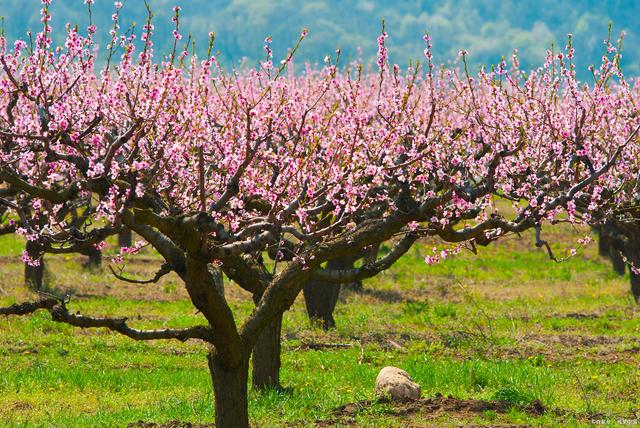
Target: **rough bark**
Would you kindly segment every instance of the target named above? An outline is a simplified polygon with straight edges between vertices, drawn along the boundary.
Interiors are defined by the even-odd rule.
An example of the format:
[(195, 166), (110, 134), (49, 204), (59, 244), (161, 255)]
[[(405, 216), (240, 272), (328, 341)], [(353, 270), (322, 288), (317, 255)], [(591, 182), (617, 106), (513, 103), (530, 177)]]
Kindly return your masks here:
[[(335, 328), (335, 321), (333, 314), (340, 293), (341, 285), (357, 290), (362, 288), (361, 282), (357, 281), (345, 284), (334, 283), (315, 280), (308, 280), (303, 287), (303, 290), (308, 316), (312, 322), (320, 321), (325, 330)], [(347, 256), (331, 260), (326, 264), (329, 269), (351, 269), (358, 258)]]
[(625, 244), (618, 239), (614, 238), (611, 241), (609, 255), (613, 266), (613, 270), (619, 275), (624, 276), (626, 269), (626, 264), (623, 258), (623, 251), (625, 251), (624, 245)]
[(101, 267), (102, 263), (102, 255), (101, 251), (92, 246), (82, 251), (82, 254), (88, 257), (88, 259), (83, 265), (87, 268), (97, 268)]
[(335, 320), (333, 316), (333, 312), (338, 299), (341, 285), (336, 283), (331, 283), (315, 280), (309, 280), (303, 285), (303, 290), (308, 317), (313, 322), (321, 322), (323, 329), (327, 330), (335, 327)]
[(607, 256), (611, 260), (614, 272), (622, 276), (626, 273), (626, 264), (623, 257), (627, 250), (630, 232), (633, 228), (619, 225), (611, 221), (608, 221), (596, 228), (599, 235), (598, 249), (601, 256)]
[(309, 320), (313, 323), (317, 322), (322, 323), (323, 330), (327, 330), (335, 327), (335, 320), (333, 317), (333, 311), (337, 302), (339, 295), (341, 284), (337, 283), (330, 283), (322, 281), (309, 279), (303, 284), (302, 291), (304, 296), (306, 308)]
[(610, 257), (610, 248), (611, 242), (609, 234), (606, 225), (602, 225), (595, 228), (598, 234), (599, 238), (598, 243), (598, 247), (599, 255), (603, 257)]
[(633, 296), (636, 303), (636, 304), (640, 304), (640, 275), (637, 274), (632, 271), (630, 271), (630, 281), (631, 291)]
[(130, 228), (124, 227), (118, 234), (118, 243), (119, 247), (131, 247), (132, 245), (132, 232)]
[[(324, 329), (327, 330), (335, 327), (335, 320), (333, 314), (342, 287), (344, 287), (358, 293), (363, 291), (362, 281), (358, 280), (342, 283), (328, 282), (316, 280), (310, 280), (304, 284), (303, 289), (308, 316), (312, 322), (320, 321)], [(378, 253), (379, 245), (374, 245), (367, 249), (353, 255), (341, 257), (331, 260), (327, 264), (327, 268), (339, 270), (354, 268), (354, 264), (358, 259), (363, 258), (365, 263), (370, 263), (375, 261)]]
[(45, 266), (45, 262), (39, 246), (35, 242), (27, 241), (25, 249), (29, 257), (33, 260), (39, 260), (39, 266), (32, 266), (25, 262), (25, 269), (24, 273), (25, 277), (25, 285), (34, 290), (41, 290), (43, 287), (43, 282)]
[(279, 372), (281, 364), (281, 335), (282, 315), (280, 315), (269, 324), (260, 334), (253, 349), (252, 364), (252, 382), (253, 388), (257, 390), (276, 389), (280, 388), (279, 377)]
[(234, 366), (226, 365), (216, 354), (214, 349), (209, 353), (208, 362), (213, 384), (215, 405), (215, 424), (217, 428), (249, 428), (247, 389), (248, 375), (248, 359), (244, 359)]
[(627, 237), (625, 248), (625, 255), (631, 265), (629, 270), (630, 274), (630, 289), (636, 303), (640, 303), (640, 275), (634, 272), (635, 268), (640, 268), (640, 234), (636, 227), (627, 227), (626, 233)]

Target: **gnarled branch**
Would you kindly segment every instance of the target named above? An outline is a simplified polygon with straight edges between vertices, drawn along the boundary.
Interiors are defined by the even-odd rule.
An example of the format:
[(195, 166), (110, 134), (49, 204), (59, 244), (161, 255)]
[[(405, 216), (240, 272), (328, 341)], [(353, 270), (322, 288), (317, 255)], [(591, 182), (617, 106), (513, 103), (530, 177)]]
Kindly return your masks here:
[(156, 273), (155, 273), (153, 278), (146, 280), (138, 280), (130, 278), (127, 278), (120, 274), (116, 272), (114, 268), (110, 264), (109, 268), (114, 276), (118, 279), (127, 282), (137, 284), (145, 284), (156, 283), (164, 276), (168, 274), (172, 271), (170, 263), (164, 263)]
[(372, 263), (366, 263), (362, 266), (358, 268), (348, 269), (318, 269), (313, 272), (312, 278), (325, 282), (340, 283), (347, 283), (373, 277), (380, 272), (390, 268), (398, 259), (408, 251), (419, 236), (413, 233), (409, 233), (394, 245), (393, 249), (386, 255), (380, 259)]
[(82, 328), (106, 328), (124, 335), (136, 340), (146, 340), (173, 339), (183, 341), (190, 339), (199, 339), (211, 343), (213, 342), (211, 328), (204, 326), (197, 326), (180, 329), (162, 329), (142, 330), (128, 327), (126, 317), (118, 318), (84, 316), (78, 313), (73, 314), (69, 312), (64, 303), (52, 297), (48, 297), (38, 301), (15, 304), (8, 307), (0, 308), (0, 315), (24, 315), (32, 313), (40, 309), (47, 309), (50, 313), (53, 321), (67, 324)]

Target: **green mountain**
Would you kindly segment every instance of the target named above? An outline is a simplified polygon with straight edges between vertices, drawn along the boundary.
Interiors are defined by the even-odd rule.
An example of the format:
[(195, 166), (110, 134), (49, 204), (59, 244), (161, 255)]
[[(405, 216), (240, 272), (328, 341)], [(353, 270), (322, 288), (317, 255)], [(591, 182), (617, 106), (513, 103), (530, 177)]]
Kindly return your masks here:
[[(344, 60), (357, 59), (359, 47), (366, 62), (375, 57), (381, 19), (385, 18), (391, 61), (405, 66), (410, 60), (422, 59), (423, 43), (421, 37), (427, 29), (433, 37), (435, 62), (444, 63), (454, 59), (461, 48), (469, 50), (471, 65), (492, 64), (518, 48), (523, 66), (528, 67), (538, 65), (543, 61), (546, 49), (553, 45), (563, 48), (569, 32), (574, 35), (577, 63), (582, 77), (588, 77), (587, 65), (600, 62), (609, 23), (613, 23), (613, 37), (625, 31), (623, 66), (627, 75), (640, 75), (640, 0), (540, 0), (533, 2), (518, 0), (413, 0), (397, 1), (373, 0), (335, 0), (313, 1), (278, 0), (149, 0), (154, 13), (156, 51), (167, 52), (172, 44), (172, 6), (181, 5), (181, 32), (192, 35), (196, 42), (196, 49), (201, 55), (205, 52), (209, 31), (216, 33), (215, 49), (227, 66), (243, 63), (253, 65), (264, 56), (263, 39), (271, 35), (276, 59), (283, 56), (296, 41), (303, 27), (311, 31), (300, 50), (296, 62), (320, 62), (328, 54), (332, 56), (337, 48), (342, 48)], [(42, 3), (37, 0), (0, 0), (0, 14), (5, 17), (5, 31), (10, 39), (24, 36), (28, 29), (36, 31), (41, 27), (39, 12)], [(67, 21), (84, 27), (89, 23), (87, 9), (82, 0), (54, 0), (52, 9), (54, 27), (61, 29)], [(92, 16), (104, 46), (114, 7), (111, 0), (95, 0)], [(135, 22), (139, 30), (145, 19), (145, 8), (142, 0), (127, 0), (122, 13), (122, 30)]]

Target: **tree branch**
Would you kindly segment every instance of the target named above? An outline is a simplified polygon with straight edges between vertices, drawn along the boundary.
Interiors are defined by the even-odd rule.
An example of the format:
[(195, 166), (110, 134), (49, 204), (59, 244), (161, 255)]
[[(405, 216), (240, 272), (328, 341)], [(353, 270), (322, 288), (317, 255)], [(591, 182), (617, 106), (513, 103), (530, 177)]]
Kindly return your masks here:
[(50, 313), (53, 321), (67, 324), (82, 328), (106, 328), (136, 340), (146, 340), (173, 339), (183, 341), (190, 339), (199, 339), (211, 343), (213, 341), (211, 329), (205, 326), (197, 326), (180, 329), (164, 329), (142, 330), (129, 327), (126, 322), (128, 318), (115, 318), (86, 316), (78, 313), (73, 314), (68, 311), (64, 303), (54, 298), (48, 297), (35, 302), (28, 302), (12, 305), (8, 307), (0, 308), (0, 315), (24, 315), (32, 313), (40, 309), (47, 309)]
[(51, 310), (59, 301), (53, 298), (48, 297), (34, 302), (17, 303), (7, 307), (0, 307), (0, 315), (24, 315), (32, 313), (40, 309), (46, 309)]
[(14, 187), (27, 193), (32, 196), (47, 200), (55, 204), (61, 204), (73, 198), (73, 196), (79, 191), (77, 184), (73, 183), (70, 187), (59, 192), (49, 189), (34, 186), (23, 180), (19, 177), (7, 171), (3, 168), (0, 168), (0, 180), (5, 181)]
[(418, 238), (418, 234), (409, 233), (394, 245), (393, 249), (384, 257), (372, 263), (366, 263), (359, 268), (347, 269), (317, 269), (312, 274), (312, 278), (321, 281), (335, 283), (348, 283), (372, 277), (384, 270), (388, 269), (403, 255), (407, 252)]
[(154, 277), (148, 280), (138, 280), (124, 277), (124, 276), (116, 272), (114, 268), (110, 264), (109, 268), (114, 276), (118, 279), (127, 282), (137, 284), (145, 284), (156, 283), (164, 276), (168, 274), (172, 271), (170, 263), (164, 263), (159, 270), (155, 273)]

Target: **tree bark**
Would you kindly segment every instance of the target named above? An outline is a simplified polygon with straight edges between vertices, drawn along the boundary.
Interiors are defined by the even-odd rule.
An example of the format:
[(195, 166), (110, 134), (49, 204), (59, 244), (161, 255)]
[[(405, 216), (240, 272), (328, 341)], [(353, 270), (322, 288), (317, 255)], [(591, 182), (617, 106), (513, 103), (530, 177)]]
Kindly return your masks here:
[[(339, 296), (341, 284), (310, 280), (303, 287), (303, 292), (308, 316), (311, 321), (321, 321), (323, 329), (328, 330), (336, 326), (333, 314)], [(327, 267), (331, 269), (352, 269), (357, 258), (353, 257), (342, 257), (328, 261)], [(361, 287), (361, 284), (344, 284), (356, 290)]]
[(209, 352), (208, 363), (213, 383), (215, 406), (215, 426), (218, 428), (249, 428), (248, 407), (248, 389), (247, 385), (248, 381), (248, 358), (241, 361), (238, 365), (233, 367), (223, 363), (221, 359), (216, 356), (215, 349)]
[(630, 270), (630, 286), (632, 294), (636, 303), (636, 304), (640, 304), (640, 275), (637, 274), (632, 271), (634, 270)]
[(88, 257), (88, 260), (84, 263), (84, 267), (89, 268), (99, 268), (102, 263), (102, 255), (101, 251), (92, 246), (84, 250), (82, 254)]
[(599, 238), (598, 243), (598, 247), (599, 255), (603, 257), (610, 257), (610, 250), (611, 242), (609, 234), (607, 230), (607, 225), (601, 225), (596, 228)]
[(308, 316), (311, 322), (321, 322), (324, 330), (328, 330), (336, 326), (333, 312), (339, 296), (340, 288), (340, 284), (328, 283), (320, 281), (310, 280), (303, 285), (303, 292)]
[(624, 243), (618, 241), (620, 240), (612, 237), (609, 254), (612, 262), (613, 269), (617, 274), (623, 276), (626, 271), (626, 264), (623, 258), (622, 252), (625, 250)]
[(640, 237), (635, 227), (627, 229), (627, 239), (625, 249), (625, 255), (631, 265), (629, 270), (630, 274), (630, 288), (636, 304), (640, 303), (640, 274), (635, 273), (634, 270), (640, 268)]
[(280, 388), (279, 377), (279, 372), (281, 365), (281, 335), (282, 313), (266, 327), (261, 333), (253, 349), (252, 364), (252, 382), (253, 388), (257, 390), (274, 389)]
[(604, 255), (609, 257), (612, 263), (614, 272), (622, 276), (626, 273), (626, 264), (623, 258), (623, 254), (626, 254), (629, 244), (629, 231), (627, 227), (621, 227), (610, 221), (608, 221), (597, 228), (599, 235), (599, 251), (600, 255)]
[(130, 228), (124, 227), (118, 234), (118, 243), (119, 247), (131, 247), (132, 245), (132, 232)]
[(27, 241), (25, 250), (26, 250), (28, 256), (33, 260), (39, 260), (39, 266), (32, 266), (25, 262), (25, 268), (24, 272), (25, 278), (25, 285), (34, 290), (41, 290), (43, 287), (43, 281), (45, 266), (45, 262), (39, 246), (35, 242)]

